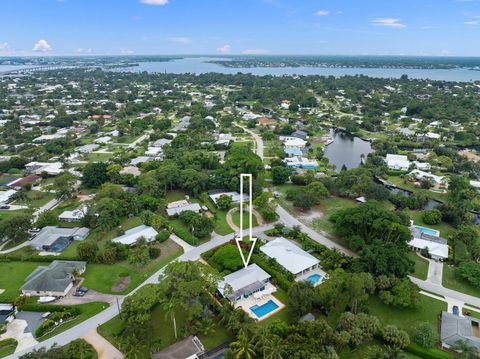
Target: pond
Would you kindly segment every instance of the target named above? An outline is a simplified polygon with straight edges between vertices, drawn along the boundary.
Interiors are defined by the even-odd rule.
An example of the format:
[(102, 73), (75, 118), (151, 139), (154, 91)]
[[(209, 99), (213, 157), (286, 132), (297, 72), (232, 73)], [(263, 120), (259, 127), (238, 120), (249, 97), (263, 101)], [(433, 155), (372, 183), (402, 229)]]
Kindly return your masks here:
[(362, 162), (362, 158), (367, 156), (370, 153), (374, 152), (370, 142), (357, 137), (353, 136), (346, 132), (332, 129), (330, 135), (334, 141), (325, 146), (324, 153), (326, 158), (327, 157), (330, 163), (336, 165), (336, 171), (339, 173), (344, 165), (347, 169), (358, 168)]

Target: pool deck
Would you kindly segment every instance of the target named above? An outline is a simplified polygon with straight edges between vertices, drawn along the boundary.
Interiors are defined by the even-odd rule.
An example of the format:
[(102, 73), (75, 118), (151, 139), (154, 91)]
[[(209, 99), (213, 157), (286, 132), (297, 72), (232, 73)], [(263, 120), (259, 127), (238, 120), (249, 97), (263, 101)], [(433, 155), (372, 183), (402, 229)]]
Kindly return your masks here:
[(321, 278), (318, 282), (314, 283), (312, 283), (314, 287), (318, 285), (327, 277), (328, 277), (327, 273), (325, 272), (320, 268), (316, 268), (312, 270), (298, 276), (295, 279), (296, 282), (305, 281), (307, 281), (309, 277), (316, 274), (321, 276)]
[[(270, 317), (285, 308), (286, 306), (275, 297), (271, 294), (266, 294), (260, 299), (255, 299), (253, 295), (251, 295), (247, 298), (243, 298), (234, 304), (235, 308), (240, 308), (246, 312), (249, 316), (257, 321), (261, 321), (266, 319)], [(259, 318), (254, 314), (250, 308), (256, 305), (261, 306), (265, 304), (271, 300), (279, 307), (267, 314)], [(269, 283), (266, 287), (266, 291), (272, 290), (272, 292), (276, 291), (276, 287), (273, 284)]]

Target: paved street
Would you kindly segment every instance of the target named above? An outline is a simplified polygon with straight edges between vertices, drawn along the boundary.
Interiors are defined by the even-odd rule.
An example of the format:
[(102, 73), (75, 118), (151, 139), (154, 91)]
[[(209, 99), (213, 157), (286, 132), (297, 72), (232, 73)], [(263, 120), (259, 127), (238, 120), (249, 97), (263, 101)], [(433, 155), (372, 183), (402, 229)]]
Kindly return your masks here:
[(258, 135), (252, 131), (238, 124), (235, 125), (241, 128), (246, 132), (250, 134), (254, 139), (256, 143), (256, 153), (263, 161), (264, 157), (264, 146), (263, 139)]

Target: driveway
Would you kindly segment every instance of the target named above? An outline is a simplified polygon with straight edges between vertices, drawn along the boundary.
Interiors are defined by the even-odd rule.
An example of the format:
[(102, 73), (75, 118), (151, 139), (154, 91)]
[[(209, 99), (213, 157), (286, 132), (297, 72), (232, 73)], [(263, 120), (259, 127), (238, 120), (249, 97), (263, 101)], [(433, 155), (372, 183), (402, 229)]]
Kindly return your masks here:
[[(19, 319), (15, 319), (7, 325), (7, 330), (4, 334), (0, 335), (0, 341), (5, 339), (12, 338), (17, 340), (18, 344), (15, 353), (21, 352), (27, 349), (31, 350), (31, 347), (37, 345), (38, 343), (33, 336), (27, 329), (28, 325), (26, 320)], [(13, 354), (14, 358), (18, 355)]]
[(66, 296), (58, 300), (56, 304), (68, 305), (83, 304), (83, 303), (98, 302), (98, 301), (105, 302), (111, 304), (116, 302), (117, 296), (113, 295), (100, 293), (92, 290), (90, 290), (82, 297), (72, 296), (78, 286), (72, 289)]
[(425, 258), (421, 256), (417, 253), (420, 257), (425, 259), (428, 260), (429, 264), (427, 280), (428, 281), (434, 284), (438, 285), (442, 285), (443, 267), (443, 262), (438, 262), (434, 260)]
[(93, 346), (97, 352), (98, 358), (101, 359), (123, 359), (124, 355), (115, 347), (109, 342), (97, 333), (96, 329), (93, 329), (86, 334), (83, 339)]

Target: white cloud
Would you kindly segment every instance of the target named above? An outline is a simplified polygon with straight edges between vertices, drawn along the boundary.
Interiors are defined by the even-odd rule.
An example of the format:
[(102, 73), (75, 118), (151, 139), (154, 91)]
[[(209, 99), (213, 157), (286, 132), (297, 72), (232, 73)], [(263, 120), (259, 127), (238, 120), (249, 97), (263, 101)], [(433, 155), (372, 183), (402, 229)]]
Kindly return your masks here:
[(79, 48), (75, 50), (77, 51), (75, 52), (80, 53), (91, 53), (92, 51), (92, 49), (90, 48), (87, 49)]
[(230, 52), (231, 48), (232, 47), (228, 44), (223, 45), (222, 47), (218, 48), (217, 49), (218, 52), (223, 54), (228, 53)]
[(52, 48), (50, 44), (45, 40), (44, 39), (40, 39), (34, 46), (32, 50), (32, 51), (37, 52), (48, 52), (52, 50)]
[(192, 39), (188, 37), (172, 37), (167, 39), (170, 41), (175, 42), (177, 43), (186, 45), (191, 43), (192, 41)]
[(401, 23), (399, 19), (393, 18), (377, 18), (373, 20), (372, 19), (371, 24), (375, 26), (385, 26), (395, 28), (404, 28), (407, 26), (402, 23)]
[(9, 44), (6, 42), (0, 42), (0, 51), (6, 51), (10, 49)]
[(480, 20), (472, 20), (470, 21), (465, 21), (464, 24), (467, 25), (478, 25), (480, 24)]
[(264, 54), (268, 53), (268, 50), (264, 49), (246, 49), (241, 52), (243, 54), (253, 55), (260, 54)]
[(324, 10), (318, 10), (315, 14), (318, 16), (328, 16), (330, 13), (330, 11)]
[(129, 49), (123, 48), (121, 50), (120, 48), (120, 53), (123, 55), (130, 55), (134, 53), (134, 51)]
[(169, 3), (169, 0), (141, 0), (140, 2), (143, 4), (150, 5), (161, 6), (165, 5)]

